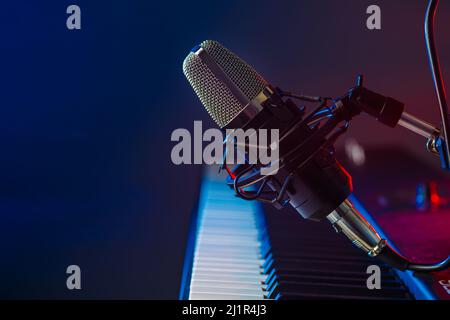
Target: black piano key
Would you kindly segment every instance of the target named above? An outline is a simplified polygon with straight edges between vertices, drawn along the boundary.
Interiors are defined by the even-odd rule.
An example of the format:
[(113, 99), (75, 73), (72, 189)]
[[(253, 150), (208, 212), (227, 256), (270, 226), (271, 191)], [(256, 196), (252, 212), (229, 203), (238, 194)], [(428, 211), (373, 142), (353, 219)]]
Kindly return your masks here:
[(318, 282), (318, 281), (311, 282), (303, 281), (295, 282), (297, 281), (279, 281), (269, 293), (268, 295), (271, 300), (276, 298), (280, 299), (287, 298), (291, 295), (315, 295), (344, 296), (356, 296), (362, 298), (383, 298), (385, 299), (390, 298), (405, 299), (409, 297), (409, 294), (405, 291), (403, 287), (398, 287), (386, 286), (379, 290), (368, 290), (365, 285), (356, 285), (347, 283), (343, 284), (338, 284), (325, 281)]
[[(303, 220), (295, 214), (280, 215), (269, 210), (265, 216), (267, 225), (264, 245), (262, 249), (264, 260), (263, 266), (264, 272), (268, 275), (265, 281), (268, 298), (275, 299), (412, 299), (412, 296), (391, 268), (368, 256), (358, 248), (354, 247), (346, 238), (337, 233), (326, 223), (317, 223)], [(369, 290), (367, 286), (367, 280), (369, 276), (366, 271), (367, 267), (374, 264), (379, 265), (381, 272), (381, 290)]]
[[(332, 271), (330, 272), (340, 269), (344, 269), (347, 271), (366, 272), (367, 268), (370, 264), (367, 264), (356, 261), (324, 259), (310, 258), (292, 258), (288, 259), (273, 259), (268, 262), (264, 269), (266, 273), (270, 271), (270, 268), (281, 269), (285, 268), (296, 269), (304, 269), (306, 268), (321, 271), (319, 270)], [(381, 265), (381, 273), (385, 273), (389, 272), (389, 268)]]

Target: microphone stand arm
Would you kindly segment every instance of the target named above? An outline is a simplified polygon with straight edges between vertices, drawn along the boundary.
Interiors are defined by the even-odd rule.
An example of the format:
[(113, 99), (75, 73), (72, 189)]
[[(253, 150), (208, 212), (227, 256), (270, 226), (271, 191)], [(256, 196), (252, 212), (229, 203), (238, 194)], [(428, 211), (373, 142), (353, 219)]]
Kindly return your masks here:
[[(426, 147), (432, 153), (440, 156), (442, 169), (450, 170), (450, 149), (449, 145), (450, 135), (450, 118), (446, 99), (445, 88), (435, 43), (434, 30), (435, 18), (439, 0), (429, 0), (425, 21), (425, 35), (430, 66), (438, 100), (442, 123), (441, 129), (404, 111), (404, 104), (396, 100), (373, 92), (363, 87), (363, 76), (358, 76), (357, 85), (343, 98), (335, 102), (336, 112), (342, 111), (343, 119), (348, 121), (354, 116), (363, 111), (373, 116), (379, 121), (394, 128), (397, 124), (427, 139)], [(352, 205), (347, 199), (335, 210), (326, 217), (336, 229), (348, 237), (354, 244), (362, 249), (370, 256), (375, 256), (401, 270), (409, 270), (421, 272), (432, 272), (444, 270), (450, 266), (450, 257), (438, 263), (432, 264), (414, 264), (390, 247), (385, 240), (381, 238), (374, 229)]]
[(442, 143), (443, 139), (440, 134), (440, 129), (433, 125), (404, 111), (398, 123), (398, 125), (403, 127), (427, 139), (426, 146), (427, 150), (434, 154), (439, 156), (443, 149)]
[[(441, 137), (440, 130), (436, 127), (404, 111), (404, 104), (392, 98), (378, 94), (363, 87), (363, 76), (358, 76), (356, 87), (352, 88), (345, 96), (334, 101), (333, 116), (339, 121), (349, 121), (355, 116), (363, 112), (372, 116), (382, 123), (392, 128), (398, 125), (427, 138), (427, 149), (434, 154), (440, 155), (443, 167), (447, 168), (445, 160), (447, 152), (445, 140)], [(450, 256), (442, 261), (434, 264), (419, 264), (413, 263), (389, 246), (386, 240), (382, 239), (375, 230), (354, 207), (349, 200), (346, 200), (327, 216), (335, 230), (342, 233), (371, 257), (377, 257), (386, 263), (400, 270), (410, 270), (420, 272), (434, 272), (444, 270), (450, 266)]]
[(393, 128), (399, 125), (427, 139), (426, 144), (427, 150), (436, 155), (440, 156), (442, 168), (448, 169), (447, 162), (447, 152), (445, 138), (441, 135), (441, 131), (438, 127), (408, 113), (404, 109), (404, 104), (392, 98), (381, 95), (363, 87), (363, 76), (359, 75), (357, 79), (357, 85), (348, 92), (345, 96), (335, 100), (335, 112), (345, 119), (349, 120), (362, 112), (369, 114), (380, 122), (388, 126)]

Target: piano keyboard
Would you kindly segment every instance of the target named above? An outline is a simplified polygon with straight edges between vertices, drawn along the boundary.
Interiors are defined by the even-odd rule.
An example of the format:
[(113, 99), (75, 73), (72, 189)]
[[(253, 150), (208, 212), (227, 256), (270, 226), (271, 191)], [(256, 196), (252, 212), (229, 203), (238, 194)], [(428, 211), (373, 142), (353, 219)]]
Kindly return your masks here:
[(241, 200), (225, 185), (223, 176), (218, 176), (216, 171), (209, 170), (202, 183), (194, 238), (194, 248), (188, 264), (189, 274), (182, 298), (193, 300), (238, 300), (285, 299), (412, 299), (412, 296), (393, 270), (381, 264), (381, 290), (368, 290), (366, 283), (369, 276), (366, 272), (368, 266), (376, 263), (350, 244), (347, 239), (333, 232), (331, 225), (303, 220), (295, 212), (288, 209), (282, 211), (264, 212), (258, 202)]
[(234, 196), (221, 180), (205, 179), (201, 191), (196, 241), (192, 267), (192, 275), (190, 286), (189, 299), (220, 299), (229, 300), (246, 299), (255, 300), (266, 298), (263, 284), (267, 276), (262, 273), (263, 261), (261, 253), (262, 245), (262, 213), (254, 203), (241, 200)]

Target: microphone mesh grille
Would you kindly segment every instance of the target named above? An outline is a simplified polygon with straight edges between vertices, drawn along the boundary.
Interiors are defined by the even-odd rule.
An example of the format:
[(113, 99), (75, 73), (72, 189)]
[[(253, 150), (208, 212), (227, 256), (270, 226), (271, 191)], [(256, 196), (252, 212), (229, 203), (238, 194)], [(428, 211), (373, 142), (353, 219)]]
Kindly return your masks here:
[(183, 65), (184, 72), (188, 80), (202, 103), (213, 120), (222, 128), (228, 124), (243, 108), (239, 101), (234, 96), (224, 83), (214, 76), (212, 72), (202, 61), (198, 56), (191, 52), (186, 58)]
[[(239, 114), (246, 105), (241, 104), (223, 82), (219, 80), (204, 62), (195, 54), (191, 52), (186, 58), (183, 64), (183, 70), (185, 75), (206, 109), (215, 122), (222, 128), (224, 127)], [(206, 40), (200, 45), (228, 77), (240, 90), (248, 100), (249, 103), (252, 100), (267, 86), (267, 82), (250, 66), (226, 48), (216, 41)]]

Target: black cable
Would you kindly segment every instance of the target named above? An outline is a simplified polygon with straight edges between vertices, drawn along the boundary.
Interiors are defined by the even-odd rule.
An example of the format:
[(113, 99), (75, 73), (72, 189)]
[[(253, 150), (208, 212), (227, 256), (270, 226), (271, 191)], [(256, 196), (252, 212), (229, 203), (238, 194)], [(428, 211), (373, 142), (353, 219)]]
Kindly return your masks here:
[(432, 264), (411, 264), (408, 266), (408, 270), (410, 270), (420, 272), (435, 272), (444, 270), (450, 267), (450, 257), (447, 257), (446, 259), (438, 263)]
[(446, 170), (450, 169), (450, 151), (449, 147), (450, 131), (449, 114), (446, 99), (445, 87), (435, 43), (434, 30), (435, 18), (439, 0), (430, 0), (428, 5), (425, 22), (425, 36), (427, 47), (430, 67), (438, 100), (442, 122), (442, 130), (444, 138), (444, 144), (443, 165)]
[(393, 249), (393, 248), (386, 244), (386, 245), (377, 257), (389, 265), (394, 267), (400, 270), (409, 270), (417, 272), (423, 272), (425, 273), (442, 271), (450, 267), (450, 257), (448, 257), (442, 261), (437, 263), (431, 264), (421, 264), (413, 263)]

